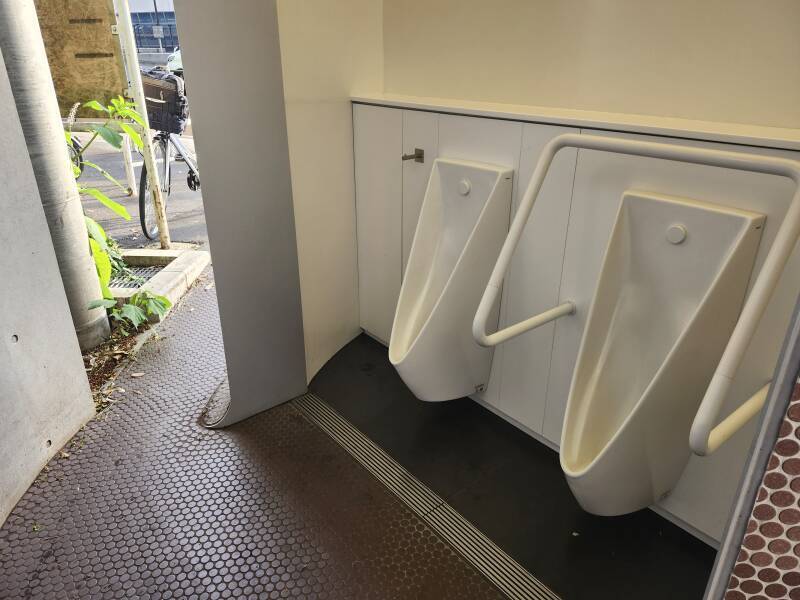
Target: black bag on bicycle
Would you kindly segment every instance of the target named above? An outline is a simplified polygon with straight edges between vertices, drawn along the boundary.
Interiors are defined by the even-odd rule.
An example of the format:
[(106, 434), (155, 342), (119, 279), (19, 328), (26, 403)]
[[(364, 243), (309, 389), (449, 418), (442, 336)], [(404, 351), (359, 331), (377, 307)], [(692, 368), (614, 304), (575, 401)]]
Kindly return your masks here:
[(188, 103), (183, 79), (175, 74), (159, 69), (143, 70), (141, 74), (149, 123), (152, 130), (179, 134), (183, 132), (188, 120)]

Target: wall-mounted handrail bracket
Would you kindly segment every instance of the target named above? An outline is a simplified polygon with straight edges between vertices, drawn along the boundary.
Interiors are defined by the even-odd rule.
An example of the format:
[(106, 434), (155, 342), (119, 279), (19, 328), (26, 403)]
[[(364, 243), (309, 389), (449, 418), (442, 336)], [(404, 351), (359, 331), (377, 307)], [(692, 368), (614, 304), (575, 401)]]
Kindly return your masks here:
[[(516, 324), (498, 331), (492, 334), (486, 334), (484, 330), (477, 330), (478, 315), (473, 322), (473, 337), (481, 346), (492, 347), (518, 336), (532, 329), (536, 328), (561, 317), (576, 313), (576, 305), (569, 300), (552, 308), (542, 312)], [(495, 299), (484, 296), (478, 310), (479, 315), (483, 309), (487, 314), (491, 311)]]
[(711, 453), (739, 429), (761, 409), (769, 386), (764, 387), (722, 422), (715, 427), (724, 400), (729, 392), (733, 379), (775, 288), (800, 235), (800, 162), (785, 158), (594, 135), (562, 134), (552, 139), (544, 148), (512, 222), (473, 321), (473, 336), (476, 342), (484, 346), (493, 346), (575, 311), (574, 303), (568, 302), (491, 334), (487, 334), (487, 325), (515, 251), (555, 155), (564, 147), (601, 151), (789, 177), (795, 184), (794, 195), (744, 306), (693, 422), (689, 441), (692, 451), (700, 456)]

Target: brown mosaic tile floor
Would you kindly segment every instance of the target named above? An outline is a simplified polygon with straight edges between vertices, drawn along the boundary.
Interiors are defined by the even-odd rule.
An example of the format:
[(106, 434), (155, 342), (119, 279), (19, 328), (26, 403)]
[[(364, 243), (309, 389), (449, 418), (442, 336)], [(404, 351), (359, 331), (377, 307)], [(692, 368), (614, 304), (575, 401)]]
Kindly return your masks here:
[(800, 600), (800, 384), (795, 389), (761, 484), (724, 600), (756, 600), (779, 599)]
[[(103, 419), (89, 423), (65, 456), (57, 458), (22, 499), (0, 531), (0, 599), (33, 598), (399, 598), (499, 598), (500, 593), (326, 435), (287, 404), (222, 431), (206, 430), (195, 423), (204, 403), (224, 375), (224, 361), (214, 291), (197, 287), (160, 329), (162, 339), (150, 343), (117, 383), (126, 391)], [(132, 372), (145, 373), (139, 378), (129, 377)]]

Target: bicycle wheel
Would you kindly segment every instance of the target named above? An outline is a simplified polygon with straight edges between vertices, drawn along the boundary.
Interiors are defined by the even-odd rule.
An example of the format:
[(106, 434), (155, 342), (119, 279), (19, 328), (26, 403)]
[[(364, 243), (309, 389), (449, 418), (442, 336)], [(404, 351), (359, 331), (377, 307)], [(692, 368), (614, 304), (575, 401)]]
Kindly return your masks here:
[(82, 174), (84, 170), (84, 163), (82, 155), (82, 146), (78, 138), (72, 136), (71, 142), (68, 146), (68, 151), (71, 161), (78, 171), (75, 175), (77, 180)]
[[(139, 189), (139, 209), (141, 228), (148, 239), (154, 240), (158, 238), (158, 228), (152, 191), (145, 164), (143, 164), (141, 173)], [(171, 187), (171, 173), (169, 152), (170, 148), (168, 139), (160, 136), (153, 140), (154, 157), (159, 176), (165, 211)]]

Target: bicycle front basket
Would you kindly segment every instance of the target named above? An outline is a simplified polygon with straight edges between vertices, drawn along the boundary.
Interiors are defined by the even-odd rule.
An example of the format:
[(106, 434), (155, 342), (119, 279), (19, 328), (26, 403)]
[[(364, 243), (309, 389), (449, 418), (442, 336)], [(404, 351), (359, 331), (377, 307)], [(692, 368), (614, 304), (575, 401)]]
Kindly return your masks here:
[(188, 118), (188, 106), (182, 79), (174, 74), (159, 70), (142, 71), (141, 75), (147, 108), (147, 112), (150, 128), (158, 131), (181, 134), (185, 128)]

